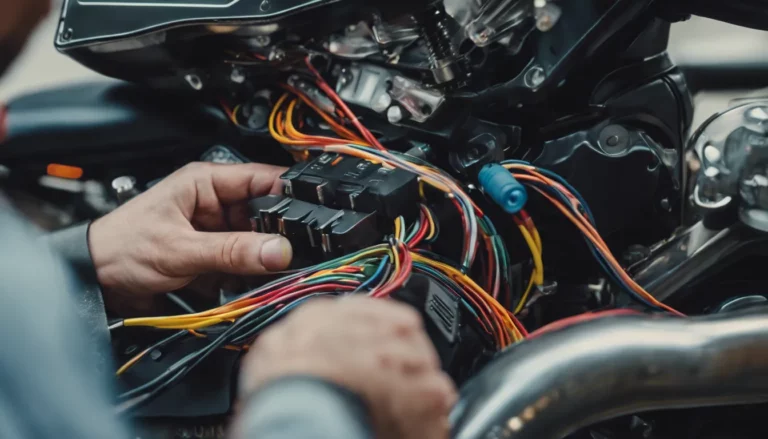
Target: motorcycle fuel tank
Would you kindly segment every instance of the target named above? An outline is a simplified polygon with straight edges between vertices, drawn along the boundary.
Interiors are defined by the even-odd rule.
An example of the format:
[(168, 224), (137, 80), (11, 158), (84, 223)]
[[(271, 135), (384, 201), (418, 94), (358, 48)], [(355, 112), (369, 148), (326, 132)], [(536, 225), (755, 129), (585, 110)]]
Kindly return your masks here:
[(65, 0), (61, 15), (60, 25), (56, 38), (56, 44), (59, 49), (64, 50), (85, 45), (129, 38), (174, 27), (197, 24), (211, 24), (215, 25), (252, 23), (271, 20), (292, 13), (297, 13), (320, 6), (333, 3), (339, 3), (339, 0)]

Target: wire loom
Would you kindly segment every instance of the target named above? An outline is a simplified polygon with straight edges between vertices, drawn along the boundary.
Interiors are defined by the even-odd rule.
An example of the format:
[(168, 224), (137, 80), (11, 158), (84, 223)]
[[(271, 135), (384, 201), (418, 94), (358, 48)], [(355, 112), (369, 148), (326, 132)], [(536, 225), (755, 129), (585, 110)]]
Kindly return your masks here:
[[(326, 114), (305, 95), (285, 84), (287, 92), (277, 101), (269, 118), (269, 132), (299, 160), (307, 158), (310, 152), (335, 152), (365, 159), (393, 168), (400, 168), (417, 174), (421, 182), (445, 194), (461, 215), (464, 232), (461, 264), (454, 264), (429, 251), (429, 245), (440, 235), (439, 225), (429, 207), (422, 205), (418, 220), (409, 226), (400, 217), (395, 221), (393, 234), (385, 243), (318, 265), (290, 273), (217, 308), (202, 312), (175, 316), (125, 319), (123, 326), (143, 326), (172, 331), (171, 335), (141, 352), (117, 370), (118, 376), (140, 361), (149, 352), (188, 337), (210, 338), (209, 344), (179, 361), (159, 377), (119, 396), (119, 411), (125, 413), (137, 408), (182, 379), (191, 370), (218, 349), (246, 350), (264, 329), (303, 302), (313, 297), (364, 294), (376, 298), (386, 298), (403, 286), (414, 271), (431, 277), (459, 298), (461, 306), (477, 319), (480, 326), (494, 343), (499, 351), (527, 337), (528, 333), (516, 317), (524, 308), (533, 290), (544, 283), (544, 272), (542, 240), (531, 217), (524, 211), (512, 217), (530, 251), (533, 269), (523, 295), (514, 304), (511, 291), (510, 258), (505, 245), (492, 223), (450, 175), (428, 163), (387, 150), (361, 123), (316, 70), (307, 57), (306, 63), (318, 87), (338, 106), (339, 114)], [(611, 279), (649, 308), (678, 315), (682, 314), (657, 300), (631, 279), (619, 264), (595, 229), (593, 217), (582, 197), (561, 177), (525, 162), (509, 160), (501, 163), (519, 180), (541, 194), (581, 231), (593, 253)], [(310, 109), (325, 121), (338, 138), (303, 134), (294, 124), (297, 112)], [(485, 250), (483, 257), (483, 279), (479, 284), (469, 276), (481, 247)], [(237, 105), (232, 111), (225, 106), (225, 111), (232, 122), (237, 124)]]

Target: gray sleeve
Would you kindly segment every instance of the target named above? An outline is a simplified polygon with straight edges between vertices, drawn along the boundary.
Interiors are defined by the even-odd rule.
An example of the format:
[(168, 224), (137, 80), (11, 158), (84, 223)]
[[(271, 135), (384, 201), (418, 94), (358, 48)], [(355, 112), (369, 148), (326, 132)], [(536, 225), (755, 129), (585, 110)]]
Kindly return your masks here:
[(236, 424), (234, 439), (372, 439), (373, 435), (366, 409), (361, 399), (351, 392), (327, 382), (311, 377), (288, 377), (269, 384), (257, 392), (247, 400)]
[(80, 298), (77, 278), (51, 249), (42, 244), (34, 233), (25, 226), (8, 208), (0, 209), (0, 332), (3, 336), (0, 342), (0, 437), (26, 439), (73, 438), (85, 439), (128, 438), (128, 434), (113, 413), (109, 393), (111, 366), (95, 353), (100, 351), (94, 348), (94, 340), (88, 337), (90, 323), (79, 318), (76, 303)]
[(101, 357), (97, 360), (106, 366), (110, 345), (110, 336), (104, 302), (91, 257), (88, 238), (90, 223), (85, 223), (48, 234), (41, 237), (42, 242), (56, 253), (68, 266), (77, 279), (77, 289), (74, 296), (78, 317), (83, 321), (94, 350)]

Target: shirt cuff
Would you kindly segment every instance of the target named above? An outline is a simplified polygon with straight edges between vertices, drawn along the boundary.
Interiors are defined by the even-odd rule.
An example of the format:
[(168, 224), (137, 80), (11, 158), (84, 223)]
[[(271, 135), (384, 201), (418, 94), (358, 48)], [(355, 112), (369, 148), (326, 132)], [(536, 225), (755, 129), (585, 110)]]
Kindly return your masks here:
[(374, 436), (364, 402), (352, 392), (329, 382), (313, 377), (294, 376), (276, 380), (257, 391), (248, 398), (237, 425), (235, 439), (248, 439), (252, 438), (267, 439), (298, 438), (313, 439), (370, 439)]

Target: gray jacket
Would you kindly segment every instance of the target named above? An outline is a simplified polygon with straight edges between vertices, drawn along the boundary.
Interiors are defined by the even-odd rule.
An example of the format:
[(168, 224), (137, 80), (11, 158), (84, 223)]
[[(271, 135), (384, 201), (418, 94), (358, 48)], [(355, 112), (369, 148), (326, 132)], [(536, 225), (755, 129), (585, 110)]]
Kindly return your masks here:
[[(41, 242), (0, 198), (0, 335), (0, 439), (45, 439), (62, 438), (83, 439), (132, 438), (126, 425), (114, 415), (110, 393), (113, 370), (108, 354), (110, 342), (103, 302), (89, 254), (86, 225), (65, 230), (46, 237)], [(274, 382), (252, 396), (241, 411), (243, 438), (276, 439), (358, 439), (372, 437), (363, 405), (354, 395), (329, 383), (314, 379), (295, 377)]]

